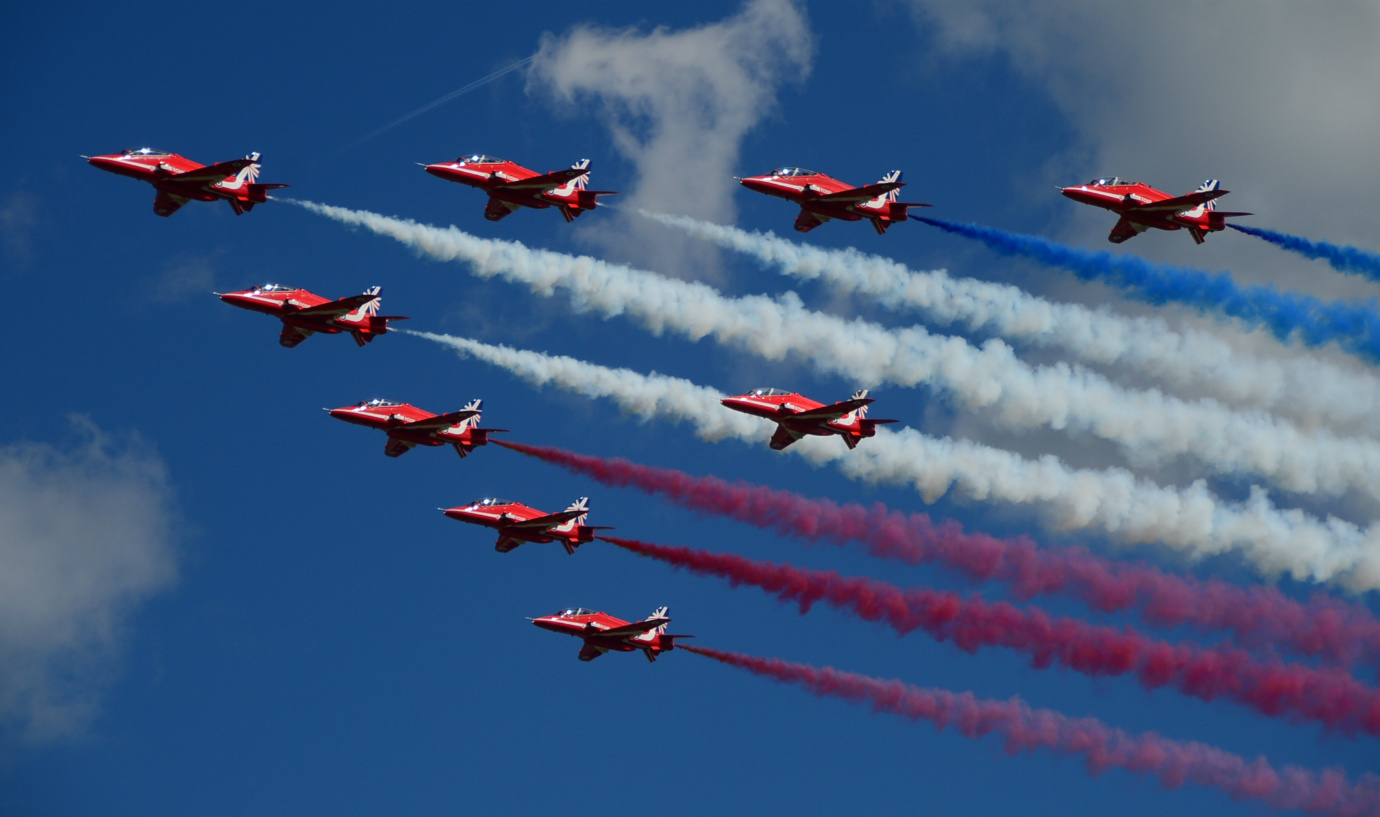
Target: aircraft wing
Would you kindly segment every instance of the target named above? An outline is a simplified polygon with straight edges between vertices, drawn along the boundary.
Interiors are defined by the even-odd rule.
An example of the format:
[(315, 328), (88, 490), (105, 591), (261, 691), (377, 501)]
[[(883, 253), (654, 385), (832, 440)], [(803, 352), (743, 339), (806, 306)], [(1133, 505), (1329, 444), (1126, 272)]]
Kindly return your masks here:
[(370, 302), (379, 298), (377, 294), (364, 293), (364, 294), (343, 298), (339, 300), (304, 308), (292, 314), (324, 318), (336, 318), (349, 313)]
[(608, 651), (604, 648), (586, 642), (582, 647), (578, 655), (579, 660), (587, 662), (599, 657)]
[(787, 428), (779, 425), (776, 431), (770, 440), (769, 445), (772, 450), (782, 450), (801, 438), (802, 435)]
[(904, 182), (886, 182), (866, 185), (860, 187), (819, 196), (816, 200), (831, 202), (857, 202), (868, 201), (877, 197), (898, 189), (904, 186)]
[(872, 398), (862, 398), (843, 401), (829, 406), (825, 406), (796, 413), (792, 417), (798, 419), (812, 419), (831, 420), (836, 419), (856, 409), (874, 402)]
[(285, 347), (289, 348), (293, 348), (315, 332), (292, 326), (285, 324), (280, 336), (280, 344)]
[(795, 222), (794, 229), (800, 232), (807, 232), (819, 226), (829, 219), (805, 209), (802, 209)]
[(507, 530), (534, 530), (541, 531), (546, 530), (588, 513), (588, 511), (563, 511), (557, 513), (549, 514), (522, 521), (507, 522), (502, 527)]
[(155, 197), (154, 206), (154, 211), (157, 215), (166, 217), (171, 215), (186, 203), (189, 199), (179, 196), (173, 195), (164, 191), (160, 190)]
[(227, 177), (236, 175), (240, 170), (254, 163), (253, 159), (247, 157), (198, 168), (174, 176), (180, 181), (220, 181)]
[(448, 428), (470, 417), (479, 416), (481, 412), (470, 410), (461, 410), (440, 415), (406, 425), (409, 430), (430, 431), (436, 431)]
[(620, 638), (628, 636), (636, 636), (654, 629), (669, 622), (669, 618), (663, 617), (625, 624), (618, 627), (603, 630), (594, 635), (601, 637), (609, 637)]
[(1113, 243), (1120, 244), (1146, 230), (1146, 226), (1129, 220), (1123, 217), (1119, 219), (1109, 235), (1109, 240)]
[(506, 553), (514, 549), (523, 543), (521, 540), (506, 536), (500, 536), (495, 545), (495, 550), (501, 553)]
[(1210, 190), (1192, 193), (1182, 196), (1142, 205), (1138, 205), (1130, 209), (1141, 213), (1178, 212), (1192, 208), (1225, 195), (1230, 191), (1224, 190)]
[(417, 443), (390, 437), (385, 446), (385, 454), (390, 457), (398, 457), (410, 451)]
[(517, 181), (508, 182), (503, 185), (504, 189), (517, 190), (531, 189), (543, 191), (557, 188), (571, 180), (589, 174), (589, 169), (569, 168)]

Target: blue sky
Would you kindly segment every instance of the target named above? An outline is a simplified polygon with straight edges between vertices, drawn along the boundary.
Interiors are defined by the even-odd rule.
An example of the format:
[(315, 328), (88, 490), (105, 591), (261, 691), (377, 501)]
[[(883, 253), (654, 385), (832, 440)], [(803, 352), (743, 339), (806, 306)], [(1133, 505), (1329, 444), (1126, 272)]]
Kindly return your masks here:
[[(1005, 755), (996, 739), (973, 741), (768, 682), (687, 654), (577, 661), (578, 642), (535, 629), (523, 619), (578, 605), (640, 619), (662, 604), (697, 643), (1005, 698), (1312, 768), (1375, 769), (1374, 743), (1141, 688), (1129, 678), (1093, 680), (993, 650), (973, 655), (818, 608), (805, 617), (751, 589), (734, 589), (593, 543), (570, 558), (551, 545), (495, 554), (489, 533), (452, 522), (433, 509), (492, 494), (553, 510), (588, 494), (596, 523), (622, 534), (951, 589), (967, 586), (950, 574), (813, 548), (595, 483), (492, 446), (463, 461), (440, 449), (384, 458), (382, 435), (330, 420), (319, 410), (382, 395), (441, 412), (483, 397), (486, 425), (512, 429), (512, 439), (956, 518), (976, 529), (1125, 553), (1094, 533), (1052, 534), (1030, 509), (856, 483), (765, 447), (700, 441), (686, 426), (622, 416), (612, 403), (545, 389), (416, 337), (392, 334), (363, 349), (335, 336), (280, 349), (276, 321), (222, 305), (210, 293), (278, 280), (338, 298), (381, 284), (385, 313), (412, 316), (406, 326), (687, 378), (728, 392), (775, 384), (834, 401), (859, 384), (711, 343), (650, 334), (631, 320), (576, 313), (564, 296), (542, 297), (278, 202), (236, 219), (227, 205), (192, 203), (168, 220), (153, 216), (148, 186), (96, 171), (78, 158), (146, 144), (208, 163), (263, 152), (262, 181), (292, 184), (283, 194), (631, 264), (743, 295), (796, 290), (811, 308), (903, 326), (911, 320), (637, 219), (633, 204), (764, 231), (823, 248), (855, 247), (906, 263), (1219, 333), (1235, 347), (1285, 359), (1300, 353), (1189, 312), (1121, 301), (1113, 292), (910, 223), (878, 238), (867, 225), (832, 223), (797, 237), (792, 206), (738, 189), (731, 177), (799, 164), (860, 185), (903, 168), (908, 199), (935, 203), (932, 213), (1105, 249), (1111, 218), (1065, 201), (1050, 186), (1116, 173), (1180, 193), (1216, 176), (1260, 226), (1376, 249), (1378, 15), (1373, 4), (1329, 4), (1313, 14), (1287, 4), (1158, 5), (1149, 10), (1066, 3), (1035, 10), (996, 4), (647, 4), (598, 4), (275, 4), (118, 7), (29, 4), (11, 10), (4, 37), (7, 179), (0, 183), (0, 279), (11, 294), (0, 418), (0, 505), (30, 526), (3, 526), (0, 620), (0, 813), (22, 815), (497, 813), (809, 813), (1258, 814), (1264, 808), (1190, 785), (1176, 792), (1122, 771), (1090, 777), (1076, 758)], [(593, 187), (626, 193), (570, 226), (551, 212), (522, 211), (495, 225), (482, 219), (483, 194), (430, 177), (415, 165), (480, 151), (545, 172), (590, 157)], [(878, 388), (876, 412), (926, 431), (1089, 467), (1126, 467), (1168, 485), (1200, 479), (1192, 462), (1138, 465), (1100, 441), (1046, 429), (1022, 434), (962, 411), (929, 388)], [(1150, 233), (1119, 250), (1331, 297), (1375, 298), (1380, 289), (1231, 232), (1195, 248), (1185, 235)], [(547, 58), (356, 145), (358, 138), (539, 49)], [(1165, 549), (1138, 547), (1136, 557), (1246, 585), (1260, 578), (1229, 556), (1187, 566)], [(1274, 494), (1279, 504), (1370, 523), (1374, 502)], [(1251, 479), (1211, 476), (1220, 496), (1245, 498)], [(1043, 607), (1089, 618), (1079, 605), (1054, 599)], [(1364, 372), (1334, 349), (1317, 359)], [(1054, 353), (1017, 347), (1032, 362), (1056, 361)], [(1318, 588), (1283, 582), (1301, 600)], [(1380, 614), (1374, 591), (1357, 599)]]

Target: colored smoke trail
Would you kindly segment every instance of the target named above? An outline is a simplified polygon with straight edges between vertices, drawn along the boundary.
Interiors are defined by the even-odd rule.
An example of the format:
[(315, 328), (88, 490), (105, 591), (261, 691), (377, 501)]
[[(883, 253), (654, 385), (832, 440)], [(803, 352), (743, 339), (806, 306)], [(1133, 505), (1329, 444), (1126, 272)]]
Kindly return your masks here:
[(1039, 238), (976, 225), (954, 223), (926, 217), (911, 217), (954, 234), (979, 241), (1000, 254), (1025, 256), (1053, 266), (1065, 268), (1084, 280), (1097, 280), (1116, 286), (1134, 298), (1155, 304), (1177, 303), (1225, 314), (1252, 326), (1263, 326), (1283, 342), (1297, 338), (1307, 345), (1318, 346), (1335, 341), (1343, 348), (1371, 363), (1380, 362), (1380, 316), (1374, 303), (1359, 305), (1341, 301), (1325, 301), (1302, 294), (1283, 293), (1271, 286), (1236, 284), (1227, 273), (1216, 273), (1149, 262), (1133, 256), (1089, 251)]
[(1232, 405), (1258, 408), (1297, 419), (1310, 426), (1360, 427), (1373, 436), (1380, 434), (1380, 414), (1371, 408), (1380, 403), (1380, 379), (1369, 372), (1348, 370), (1310, 355), (1279, 360), (1238, 349), (1210, 332), (1193, 329), (1176, 331), (1160, 318), (1122, 316), (1108, 310), (1048, 301), (1010, 285), (949, 276), (945, 271), (914, 271), (893, 260), (849, 248), (833, 251), (763, 233), (667, 214), (637, 211), (640, 215), (753, 258), (790, 276), (805, 280), (821, 279), (838, 290), (870, 297), (891, 310), (916, 310), (935, 323), (961, 326), (969, 331), (994, 333), (1014, 342), (1059, 350), (1084, 364), (1121, 368), (1131, 367), (1171, 387), (1188, 387)]
[(623, 459), (605, 459), (564, 450), (496, 440), (497, 445), (552, 463), (610, 486), (635, 488), (695, 511), (726, 517), (783, 535), (838, 544), (861, 543), (873, 557), (897, 559), (912, 564), (938, 564), (957, 571), (974, 582), (997, 581), (1008, 583), (1015, 596), (1023, 599), (1056, 594), (1076, 597), (1098, 612), (1136, 611), (1149, 623), (1170, 628), (1188, 623), (1204, 631), (1227, 631), (1242, 645), (1276, 647), (1346, 665), (1363, 656), (1370, 661), (1380, 660), (1380, 623), (1364, 609), (1318, 594), (1305, 606), (1272, 587), (1239, 587), (1217, 580), (1204, 581), (1169, 574), (1150, 566), (1119, 563), (1095, 555), (1082, 548), (1041, 549), (1028, 538), (1002, 539), (981, 533), (967, 532), (955, 521), (933, 522), (927, 514), (897, 512), (878, 503), (870, 507), (809, 498), (784, 490), (633, 463)]
[(1152, 732), (1132, 735), (1090, 717), (1074, 718), (1049, 709), (1034, 709), (1017, 697), (1004, 701), (978, 698), (969, 692), (958, 693), (912, 686), (897, 680), (883, 680), (826, 667), (818, 667), (696, 646), (677, 646), (687, 651), (785, 684), (799, 684), (813, 695), (872, 705), (873, 710), (931, 722), (941, 731), (952, 726), (964, 737), (977, 739), (993, 733), (1003, 736), (1007, 754), (1044, 749), (1085, 757), (1089, 772), (1094, 775), (1113, 768), (1154, 775), (1165, 788), (1174, 789), (1187, 782), (1220, 789), (1236, 799), (1258, 800), (1272, 807), (1348, 817), (1380, 814), (1380, 777), (1365, 773), (1353, 784), (1342, 770), (1313, 771), (1290, 765), (1277, 770), (1262, 756), (1252, 760), (1202, 743), (1173, 740)]
[[(971, 441), (930, 437), (910, 428), (883, 429), (850, 452), (834, 440), (807, 437), (786, 450), (815, 464), (834, 462), (845, 477), (865, 482), (908, 485), (931, 504), (949, 492), (975, 502), (999, 501), (1030, 506), (1041, 514), (1043, 523), (1056, 530), (1097, 530), (1116, 542), (1164, 544), (1193, 559), (1232, 553), (1266, 577), (1286, 573), (1301, 581), (1334, 582), (1356, 592), (1380, 589), (1380, 524), (1364, 529), (1336, 517), (1316, 518), (1301, 511), (1274, 507), (1263, 490), (1253, 488), (1246, 502), (1227, 502), (1211, 494), (1200, 480), (1185, 488), (1159, 486), (1121, 469), (1075, 469), (1048, 455), (1033, 460)], [(613, 399), (624, 411), (646, 420), (652, 417), (690, 424), (704, 440), (715, 441), (733, 437), (762, 447), (770, 433), (769, 423), (721, 408), (722, 393), (683, 379), (606, 367), (565, 356), (551, 355), (445, 335), (397, 330), (448, 346), (459, 355), (497, 365), (537, 387), (552, 386), (589, 397)]]
[(1234, 224), (1227, 224), (1234, 229), (1259, 238), (1308, 258), (1324, 260), (1335, 269), (1341, 272), (1358, 274), (1374, 279), (1380, 279), (1380, 254), (1369, 252), (1353, 246), (1345, 246), (1324, 242), (1318, 242), (1274, 231)]
[(362, 227), (394, 239), (436, 260), (463, 262), (479, 278), (499, 277), (528, 286), (535, 294), (548, 295), (559, 288), (568, 291), (575, 309), (635, 319), (655, 335), (672, 330), (693, 341), (707, 337), (775, 361), (790, 353), (809, 360), (819, 371), (864, 384), (888, 382), (909, 386), (925, 383), (947, 394), (967, 410), (984, 410), (983, 419), (1005, 429), (1024, 430), (1045, 427), (1103, 438), (1117, 444), (1139, 463), (1164, 463), (1180, 458), (1195, 458), (1220, 475), (1255, 474), (1291, 492), (1339, 496), (1355, 489), (1380, 499), (1380, 441), (1339, 437), (1324, 429), (1306, 433), (1286, 421), (1258, 412), (1237, 412), (1213, 400), (1184, 401), (1161, 393), (1123, 388), (1099, 374), (1067, 365), (1033, 366), (1021, 360), (1010, 346), (994, 338), (976, 348), (960, 337), (933, 335), (918, 326), (896, 329), (807, 310), (794, 292), (775, 298), (761, 295), (730, 298), (701, 283), (682, 281), (593, 258), (533, 249), (516, 242), (479, 238), (452, 227), (445, 229), (372, 213), (297, 201), (298, 206), (345, 224)]
[(938, 641), (950, 641), (969, 654), (983, 647), (1000, 646), (1028, 655), (1036, 669), (1058, 664), (1093, 678), (1133, 674), (1147, 690), (1171, 686), (1183, 694), (1205, 701), (1230, 699), (1269, 716), (1317, 722), (1339, 731), (1380, 736), (1380, 691), (1365, 686), (1340, 669), (1258, 661), (1240, 649), (1208, 648), (1150, 639), (1129, 627), (1121, 630), (1068, 618), (1054, 618), (1038, 608), (1027, 608), (919, 587), (904, 589), (871, 578), (854, 577), (677, 546), (668, 546), (602, 535), (601, 540), (694, 573), (726, 579), (732, 586), (751, 585), (799, 606), (802, 614), (821, 601), (865, 620), (884, 623), (903, 636), (920, 629)]

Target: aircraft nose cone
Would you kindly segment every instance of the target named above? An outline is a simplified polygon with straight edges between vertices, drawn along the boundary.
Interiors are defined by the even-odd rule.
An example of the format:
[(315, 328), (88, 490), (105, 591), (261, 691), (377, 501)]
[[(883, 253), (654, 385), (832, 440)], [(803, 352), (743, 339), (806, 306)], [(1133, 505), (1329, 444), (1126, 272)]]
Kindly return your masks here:
[(87, 158), (88, 164), (103, 170), (112, 170), (123, 165), (118, 161), (116, 155), (103, 155), (101, 156), (95, 156)]
[(430, 174), (438, 177), (445, 178), (451, 175), (451, 169), (448, 163), (438, 163), (424, 166), (425, 171)]

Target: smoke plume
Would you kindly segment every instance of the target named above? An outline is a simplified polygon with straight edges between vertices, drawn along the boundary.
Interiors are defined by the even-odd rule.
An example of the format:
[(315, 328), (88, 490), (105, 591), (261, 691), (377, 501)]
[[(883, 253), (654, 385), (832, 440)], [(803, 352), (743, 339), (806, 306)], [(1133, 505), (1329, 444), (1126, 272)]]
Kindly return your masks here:
[(1234, 224), (1227, 224), (1234, 229), (1259, 238), (1310, 259), (1321, 259), (1340, 272), (1356, 274), (1380, 281), (1380, 254), (1369, 252), (1353, 246), (1338, 245), (1327, 242), (1316, 242), (1299, 237), (1264, 229)]
[(986, 418), (1007, 429), (1029, 429), (1043, 426), (1096, 436), (1117, 443), (1139, 462), (1161, 462), (1192, 456), (1219, 474), (1254, 474), (1292, 492), (1337, 496), (1354, 489), (1380, 500), (1380, 441), (1339, 437), (1323, 429), (1307, 434), (1286, 421), (1257, 412), (1235, 412), (1213, 400), (1183, 401), (1156, 391), (1128, 390), (1091, 371), (1065, 365), (1031, 366), (1018, 358), (1011, 347), (995, 338), (976, 348), (960, 337), (935, 336), (918, 326), (892, 330), (861, 320), (848, 320), (805, 309), (797, 295), (728, 297), (703, 284), (672, 279), (591, 258), (531, 249), (517, 242), (477, 238), (453, 227), (443, 229), (370, 213), (298, 201), (298, 205), (341, 222), (367, 227), (439, 260), (464, 262), (481, 278), (497, 276), (526, 285), (539, 295), (567, 289), (575, 309), (633, 317), (655, 334), (671, 330), (693, 340), (708, 336), (774, 361), (790, 353), (810, 360), (819, 371), (868, 384), (888, 382), (911, 386), (923, 383), (941, 389), (969, 410), (987, 409)]
[(1358, 305), (1341, 301), (1324, 301), (1307, 295), (1283, 293), (1269, 285), (1237, 285), (1227, 273), (1214, 273), (1150, 262), (1133, 256), (1089, 251), (1035, 237), (983, 226), (954, 223), (926, 217), (911, 217), (951, 233), (976, 240), (1000, 254), (1028, 256), (1046, 264), (1065, 268), (1084, 280), (1097, 280), (1119, 288), (1130, 296), (1154, 304), (1177, 303), (1235, 318), (1249, 327), (1264, 327), (1281, 340), (1319, 346), (1335, 341), (1344, 349), (1370, 363), (1380, 362), (1380, 315), (1372, 304)]
[(1018, 698), (1002, 701), (978, 698), (971, 693), (919, 688), (894, 680), (881, 680), (828, 667), (823, 668), (707, 648), (682, 646), (684, 650), (784, 683), (799, 684), (813, 695), (869, 704), (876, 711), (932, 722), (939, 731), (953, 726), (963, 737), (978, 738), (994, 733), (1003, 736), (1008, 754), (1041, 749), (1083, 756), (1092, 775), (1114, 768), (1154, 775), (1165, 788), (1175, 789), (1186, 781), (1223, 790), (1234, 798), (1258, 800), (1273, 808), (1349, 817), (1380, 814), (1380, 778), (1366, 773), (1353, 784), (1340, 769), (1316, 772), (1289, 765), (1277, 771), (1263, 756), (1250, 760), (1208, 745), (1169, 739), (1152, 732), (1133, 736), (1093, 718), (1075, 718), (1048, 709), (1034, 709)]
[(690, 572), (726, 579), (732, 586), (752, 585), (798, 606), (803, 614), (819, 601), (863, 619), (886, 624), (903, 636), (919, 629), (938, 641), (949, 641), (970, 654), (984, 647), (1000, 646), (1028, 655), (1034, 667), (1045, 668), (1056, 664), (1095, 678), (1133, 674), (1146, 689), (1172, 688), (1203, 701), (1230, 699), (1268, 716), (1317, 722), (1338, 731), (1380, 736), (1380, 691), (1367, 687), (1339, 668), (1319, 669), (1276, 661), (1260, 662), (1239, 648), (1210, 648), (1151, 639), (1128, 627), (1120, 630), (1064, 617), (1056, 618), (1035, 607), (1024, 608), (920, 587), (903, 589), (871, 578), (855, 577), (682, 547), (667, 546), (603, 535), (599, 539)]
[(801, 280), (822, 280), (838, 290), (868, 297), (891, 310), (917, 310), (932, 322), (999, 335), (1012, 342), (1059, 350), (1083, 364), (1135, 369), (1170, 388), (1190, 387), (1233, 406), (1258, 408), (1296, 419), (1309, 426), (1358, 427), (1371, 436), (1380, 435), (1380, 414), (1370, 408), (1380, 402), (1380, 380), (1369, 372), (1347, 370), (1315, 357), (1270, 358), (1235, 349), (1212, 333), (1193, 329), (1177, 331), (1158, 318), (1120, 316), (1110, 310), (1048, 301), (1010, 285), (949, 276), (944, 270), (914, 271), (893, 260), (849, 249), (825, 249), (775, 236), (675, 215), (639, 211), (643, 216), (746, 255)]
[[(1265, 491), (1254, 487), (1246, 502), (1229, 502), (1212, 495), (1201, 480), (1185, 488), (1159, 486), (1121, 469), (1075, 469), (1048, 455), (1035, 460), (965, 440), (930, 437), (908, 427), (895, 432), (884, 428), (850, 452), (835, 440), (807, 437), (786, 450), (815, 464), (834, 462), (846, 477), (866, 482), (910, 485), (931, 503), (950, 492), (965, 500), (1027, 505), (1042, 513), (1043, 523), (1056, 530), (1096, 530), (1121, 543), (1161, 543), (1193, 559), (1231, 552), (1267, 577), (1287, 573), (1300, 581), (1335, 582), (1357, 592), (1380, 588), (1380, 527), (1362, 528), (1331, 516), (1321, 520), (1298, 510), (1275, 508)], [(460, 355), (497, 365), (538, 387), (550, 385), (586, 396), (611, 398), (626, 412), (647, 420), (656, 417), (690, 424), (702, 439), (716, 441), (732, 437), (762, 446), (770, 434), (770, 424), (721, 407), (722, 393), (678, 378), (610, 368), (568, 357), (486, 344), (464, 338), (399, 330), (449, 346)]]
[(1205, 632), (1228, 632), (1242, 646), (1277, 648), (1347, 666), (1359, 657), (1373, 662), (1380, 658), (1380, 623), (1365, 610), (1319, 593), (1305, 606), (1272, 587), (1239, 587), (1222, 581), (1176, 576), (1150, 566), (1111, 561), (1078, 547), (1043, 549), (1027, 538), (1004, 539), (977, 532), (965, 532), (956, 521), (933, 521), (927, 514), (898, 512), (878, 503), (870, 507), (805, 497), (785, 490), (637, 464), (620, 458), (606, 459), (554, 448), (496, 440), (499, 445), (570, 470), (610, 486), (635, 488), (698, 512), (726, 517), (783, 535), (836, 544), (859, 543), (874, 557), (900, 560), (910, 564), (936, 564), (952, 569), (974, 582), (1004, 581), (1021, 600), (1044, 595), (1073, 596), (1100, 613), (1134, 610), (1148, 623), (1166, 628), (1189, 624)]

